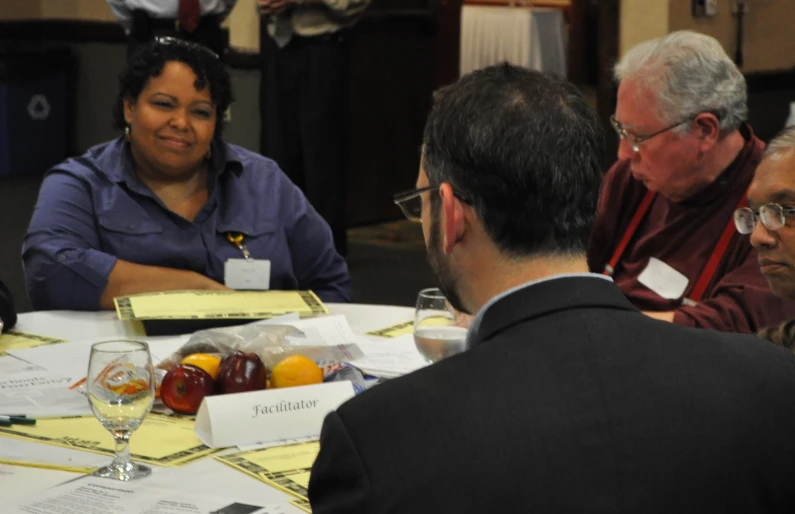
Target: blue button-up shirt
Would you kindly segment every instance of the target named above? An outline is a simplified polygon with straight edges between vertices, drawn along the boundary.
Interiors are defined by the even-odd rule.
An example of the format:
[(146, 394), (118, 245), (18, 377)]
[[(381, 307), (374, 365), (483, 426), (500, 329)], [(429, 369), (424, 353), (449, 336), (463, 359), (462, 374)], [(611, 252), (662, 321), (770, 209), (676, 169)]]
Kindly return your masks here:
[(336, 253), (329, 226), (315, 211), (301, 192), (284, 174), (274, 161), (234, 145), (214, 143), (208, 200), (192, 222), (170, 211), (135, 174), (129, 149), (123, 138), (92, 147), (84, 156), (68, 160), (52, 169), (45, 177), (23, 247), (23, 258), (28, 292), (34, 309), (71, 309), (96, 310), (112, 269), (118, 259), (140, 264), (196, 271), (223, 284), (225, 260), (242, 257), (241, 251), (227, 240), (227, 233), (240, 233), (253, 258), (271, 260), (270, 289), (312, 289), (324, 302), (350, 302), (350, 281), (345, 260)]

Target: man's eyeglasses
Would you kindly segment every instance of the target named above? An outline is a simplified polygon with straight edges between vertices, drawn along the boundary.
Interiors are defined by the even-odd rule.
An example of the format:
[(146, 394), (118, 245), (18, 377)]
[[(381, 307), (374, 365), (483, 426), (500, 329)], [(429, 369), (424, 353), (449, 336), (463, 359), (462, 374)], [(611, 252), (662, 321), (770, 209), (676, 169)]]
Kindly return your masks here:
[(693, 121), (697, 115), (694, 115), (667, 127), (648, 135), (638, 135), (626, 129), (622, 123), (616, 119), (615, 114), (610, 117), (611, 123), (619, 138), (627, 140), (631, 145), (634, 152), (638, 152), (640, 144), (658, 135), (673, 129), (679, 126)]
[(758, 221), (761, 221), (765, 228), (771, 231), (775, 231), (780, 229), (786, 225), (786, 218), (795, 214), (795, 208), (791, 207), (783, 207), (776, 203), (769, 203), (762, 206), (756, 212), (749, 208), (745, 207), (738, 209), (734, 212), (734, 219), (735, 225), (739, 233), (744, 234), (751, 234), (755, 228)]
[[(421, 198), (422, 194), (429, 191), (438, 191), (438, 186), (426, 186), (428, 187), (418, 188), (395, 194), (393, 198), (394, 203), (399, 206), (401, 210), (408, 220), (415, 222), (421, 222), (422, 203)], [(454, 191), (453, 195), (465, 203), (469, 203), (468, 199), (462, 195)]]
[(194, 51), (200, 51), (216, 59), (220, 59), (218, 55), (207, 47), (200, 44), (169, 36), (164, 36), (162, 37), (155, 37), (154, 41), (159, 44), (164, 45), (168, 45), (179, 46)]

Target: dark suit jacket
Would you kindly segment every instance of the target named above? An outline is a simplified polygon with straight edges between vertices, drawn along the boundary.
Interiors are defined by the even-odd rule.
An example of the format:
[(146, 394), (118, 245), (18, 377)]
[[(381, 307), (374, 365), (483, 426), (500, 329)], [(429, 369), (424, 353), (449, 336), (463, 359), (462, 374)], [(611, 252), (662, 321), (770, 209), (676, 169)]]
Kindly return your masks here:
[(17, 320), (17, 316), (11, 294), (8, 288), (0, 281), (0, 317), (3, 321), (4, 326), (3, 331), (6, 331), (15, 325)]
[(470, 350), (412, 374), (379, 385), (346, 403), (324, 420), (320, 453), (313, 468), (308, 492), (314, 514), (343, 513), (629, 513), (636, 514), (709, 513), (795, 513), (795, 361), (788, 351), (755, 337), (688, 328), (648, 318), (633, 308), (615, 285), (599, 278), (571, 277), (536, 284), (509, 295), (488, 308)]

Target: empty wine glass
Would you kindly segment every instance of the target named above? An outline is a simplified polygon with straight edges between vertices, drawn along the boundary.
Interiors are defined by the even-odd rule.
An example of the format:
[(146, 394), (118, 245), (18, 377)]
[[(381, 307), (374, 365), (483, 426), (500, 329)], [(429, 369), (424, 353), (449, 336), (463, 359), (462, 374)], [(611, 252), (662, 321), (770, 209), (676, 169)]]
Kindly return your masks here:
[(130, 436), (140, 425), (151, 409), (154, 401), (155, 387), (155, 376), (149, 348), (145, 342), (119, 340), (97, 343), (92, 346), (87, 374), (87, 392), (90, 404), (94, 414), (105, 428), (113, 435), (116, 445), (114, 458), (111, 464), (95, 471), (92, 475), (126, 481), (150, 475), (151, 471), (149, 467), (134, 463), (130, 457), (129, 444)]
[(414, 330), (415, 345), (422, 356), (431, 363), (439, 361), (447, 357), (463, 352), (466, 348), (467, 329), (460, 324), (456, 318), (455, 312), (450, 306), (441, 290), (437, 288), (429, 288), (419, 291), (415, 313)]

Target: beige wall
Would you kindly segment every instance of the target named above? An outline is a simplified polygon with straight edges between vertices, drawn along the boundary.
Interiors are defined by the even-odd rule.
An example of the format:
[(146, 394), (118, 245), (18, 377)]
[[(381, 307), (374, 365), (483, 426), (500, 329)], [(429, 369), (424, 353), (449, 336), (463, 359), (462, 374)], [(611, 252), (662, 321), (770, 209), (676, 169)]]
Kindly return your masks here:
[[(730, 12), (735, 0), (718, 0), (718, 14), (711, 18), (692, 18), (691, 0), (623, 0), (621, 4), (620, 55), (624, 55), (631, 47), (643, 41), (661, 36), (674, 31), (688, 29), (711, 35), (720, 41), (729, 55), (734, 57), (736, 50), (736, 36), (737, 18)], [(795, 0), (746, 0), (749, 6), (744, 25), (744, 72), (753, 72), (789, 69), (795, 67)]]
[(641, 42), (663, 36), (668, 33), (669, 21), (669, 0), (623, 0), (619, 3), (621, 7), (620, 16), (619, 55), (623, 56), (629, 49)]
[(114, 18), (105, 0), (2, 0), (3, 8), (0, 14), (0, 20), (17, 20), (66, 19), (86, 21), (104, 21), (113, 22)]
[[(0, 15), (0, 21), (23, 21), (27, 20), (58, 19), (97, 22), (116, 22), (105, 0), (0, 0), (3, 5)], [(255, 0), (238, 0), (235, 8), (226, 23), (230, 30), (230, 44), (238, 49), (246, 51), (259, 51), (259, 22), (255, 8)]]
[[(744, 30), (745, 34), (743, 47), (744, 59), (743, 72), (752, 72), (778, 70), (792, 68), (795, 64), (795, 0), (747, 0), (749, 9), (745, 16)], [(733, 57), (736, 51), (736, 36), (737, 18), (731, 14), (731, 1), (719, 1), (719, 12), (715, 18), (692, 18), (689, 1), (681, 0), (670, 0), (670, 31), (688, 29), (711, 35), (720, 41), (729, 55)]]
[(230, 46), (246, 51), (259, 51), (259, 18), (255, 9), (256, 0), (238, 0), (227, 21), (230, 28)]

